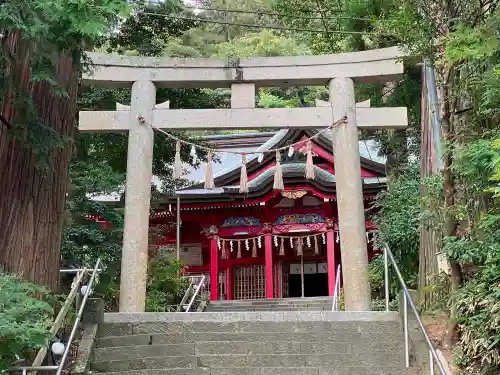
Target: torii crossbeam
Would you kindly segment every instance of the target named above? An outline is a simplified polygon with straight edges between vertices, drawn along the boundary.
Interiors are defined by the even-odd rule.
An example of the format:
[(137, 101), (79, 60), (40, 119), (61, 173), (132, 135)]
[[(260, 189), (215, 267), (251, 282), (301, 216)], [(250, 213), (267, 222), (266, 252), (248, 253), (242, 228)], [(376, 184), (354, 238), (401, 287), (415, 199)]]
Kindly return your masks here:
[[(169, 130), (219, 129), (302, 128), (324, 128), (346, 115), (348, 122), (336, 127), (334, 141), (337, 197), (346, 311), (369, 311), (371, 307), (365, 235), (365, 227), (358, 139), (358, 128), (371, 129), (401, 129), (407, 126), (407, 108), (374, 108), (362, 106), (356, 107), (353, 82), (385, 82), (397, 80), (403, 72), (402, 54), (396, 47), (368, 51), (321, 56), (254, 58), (229, 62), (210, 59), (165, 59), (133, 57), (88, 53), (94, 64), (94, 72), (83, 76), (84, 83), (107, 87), (132, 87), (131, 107), (119, 105), (116, 111), (104, 111), (80, 112), (79, 130), (90, 132), (129, 132), (125, 210), (125, 220), (120, 289), (120, 312), (144, 312), (146, 291), (148, 234), (151, 192), (153, 141), (153, 127)], [(317, 101), (317, 107), (299, 108), (277, 108), (267, 109), (255, 108), (255, 87), (271, 86), (322, 85), (329, 85), (330, 103)], [(156, 87), (231, 87), (231, 109), (169, 109), (168, 102), (156, 105)]]

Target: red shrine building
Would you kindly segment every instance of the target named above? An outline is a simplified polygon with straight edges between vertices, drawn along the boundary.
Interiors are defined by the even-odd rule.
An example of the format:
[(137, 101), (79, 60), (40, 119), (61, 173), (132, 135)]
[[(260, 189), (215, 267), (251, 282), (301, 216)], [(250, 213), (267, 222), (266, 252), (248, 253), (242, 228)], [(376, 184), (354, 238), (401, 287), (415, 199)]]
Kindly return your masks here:
[[(180, 197), (180, 260), (186, 265), (186, 274), (205, 275), (211, 300), (230, 300), (295, 297), (332, 296), (335, 289), (336, 272), (341, 263), (336, 196), (335, 158), (332, 148), (331, 132), (325, 132), (312, 140), (315, 180), (306, 180), (305, 175), (306, 157), (297, 146), (294, 152), (283, 152), (281, 158), (284, 190), (273, 190), (275, 156), (265, 153), (263, 158), (251, 154), (247, 155), (248, 193), (239, 193), (241, 157), (223, 151), (260, 152), (287, 146), (308, 139), (317, 133), (312, 130), (283, 130), (271, 133), (233, 134), (207, 137), (206, 141), (222, 152), (215, 154), (221, 162), (213, 165), (216, 187), (210, 190), (204, 189), (202, 182), (178, 191), (175, 196), (164, 197), (156, 205), (150, 221), (152, 250), (176, 244), (176, 200)], [(370, 208), (377, 193), (386, 187), (385, 160), (379, 157), (375, 143), (359, 141), (361, 174), (365, 206), (367, 238), (367, 256), (370, 260), (377, 251), (372, 243), (374, 226), (369, 218)], [(203, 181), (204, 165), (187, 176), (192, 181)]]

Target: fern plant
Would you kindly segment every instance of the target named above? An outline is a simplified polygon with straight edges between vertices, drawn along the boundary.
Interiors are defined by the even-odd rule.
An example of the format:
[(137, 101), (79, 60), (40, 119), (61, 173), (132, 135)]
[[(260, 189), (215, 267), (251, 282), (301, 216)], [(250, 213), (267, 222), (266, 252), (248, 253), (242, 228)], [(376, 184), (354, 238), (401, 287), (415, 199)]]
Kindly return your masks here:
[(47, 289), (38, 286), (24, 281), (16, 277), (8, 275), (0, 271), (0, 374), (5, 372), (16, 360), (18, 355), (21, 358), (27, 358), (32, 351), (38, 349), (47, 343), (50, 338), (49, 330), (52, 324), (53, 310), (50, 304), (43, 300), (49, 298), (49, 293)]

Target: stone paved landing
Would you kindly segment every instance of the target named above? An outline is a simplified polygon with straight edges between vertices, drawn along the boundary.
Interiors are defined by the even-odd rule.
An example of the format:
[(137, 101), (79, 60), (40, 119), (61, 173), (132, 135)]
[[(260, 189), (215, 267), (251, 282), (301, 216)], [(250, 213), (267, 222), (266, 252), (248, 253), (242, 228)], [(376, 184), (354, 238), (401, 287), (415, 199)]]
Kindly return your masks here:
[(332, 311), (333, 298), (329, 297), (311, 297), (309, 298), (297, 298), (275, 299), (242, 300), (234, 301), (216, 301), (208, 303), (206, 311), (215, 312), (246, 311)]

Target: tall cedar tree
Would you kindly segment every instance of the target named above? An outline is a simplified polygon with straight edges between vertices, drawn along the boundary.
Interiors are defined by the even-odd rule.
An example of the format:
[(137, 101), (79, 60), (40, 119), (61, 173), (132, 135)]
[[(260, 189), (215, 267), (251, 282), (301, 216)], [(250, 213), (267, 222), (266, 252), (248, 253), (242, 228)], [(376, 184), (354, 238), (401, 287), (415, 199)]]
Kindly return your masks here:
[[(59, 280), (59, 272), (61, 233), (64, 215), (64, 206), (68, 180), (68, 166), (71, 154), (70, 144), (50, 150), (48, 156), (49, 168), (40, 168), (37, 156), (19, 140), (8, 137), (11, 130), (4, 126), (0, 129), (0, 228), (0, 263), (6, 271), (16, 273), (29, 280), (53, 289), (57, 288)], [(32, 83), (30, 72), (30, 52), (18, 32), (9, 32), (1, 43), (13, 56), (8, 67), (8, 75), (13, 78), (14, 86), (9, 88), (5, 94), (1, 113), (9, 124), (15, 124), (20, 115), (13, 102), (14, 92), (28, 91), (42, 121), (48, 126), (52, 127), (55, 133), (65, 139), (71, 139), (74, 132), (74, 118), (76, 110), (76, 97), (78, 81), (78, 72), (74, 70), (73, 57), (61, 55), (58, 59), (56, 76), (59, 84), (65, 88), (67, 95), (58, 95), (47, 81)]]

